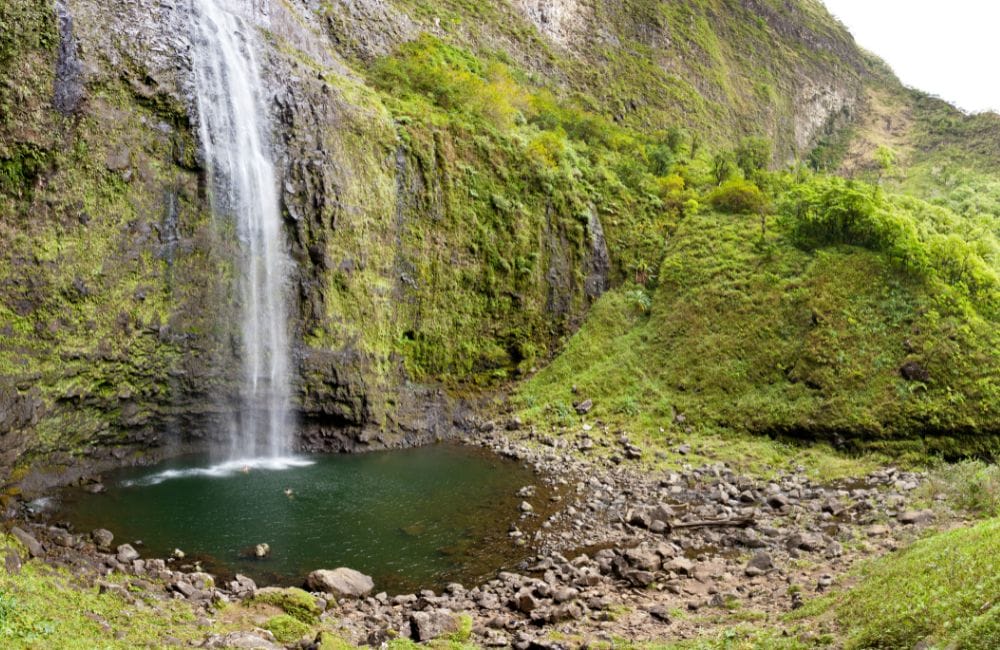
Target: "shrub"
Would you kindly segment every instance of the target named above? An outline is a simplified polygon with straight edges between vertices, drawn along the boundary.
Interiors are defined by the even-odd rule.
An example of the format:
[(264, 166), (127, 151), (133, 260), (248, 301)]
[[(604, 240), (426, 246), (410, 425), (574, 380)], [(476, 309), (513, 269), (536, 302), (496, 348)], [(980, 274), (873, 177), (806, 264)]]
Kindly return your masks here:
[(881, 227), (878, 213), (884, 208), (870, 189), (854, 182), (831, 177), (826, 177), (797, 186), (788, 194), (785, 213), (792, 218), (793, 233), (800, 244), (813, 247), (835, 244), (848, 244), (876, 250), (884, 250), (888, 242), (888, 236)]
[(311, 624), (317, 622), (320, 612), (313, 597), (302, 589), (292, 587), (284, 589), (263, 589), (253, 598), (253, 602), (270, 604), (281, 609), (287, 614), (304, 623)]
[(272, 633), (278, 641), (284, 644), (294, 643), (310, 632), (310, 627), (293, 617), (286, 614), (282, 614), (271, 618), (265, 623), (263, 627)]
[(708, 196), (709, 203), (718, 210), (731, 213), (752, 214), (759, 214), (765, 212), (767, 208), (767, 200), (763, 193), (754, 183), (740, 179), (735, 179), (725, 182)]

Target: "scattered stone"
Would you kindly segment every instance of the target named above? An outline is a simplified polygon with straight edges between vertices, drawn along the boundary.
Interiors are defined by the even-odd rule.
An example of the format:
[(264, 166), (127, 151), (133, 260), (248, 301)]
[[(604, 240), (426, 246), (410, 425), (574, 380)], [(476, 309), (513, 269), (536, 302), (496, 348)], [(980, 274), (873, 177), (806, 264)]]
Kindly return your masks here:
[(119, 562), (124, 564), (128, 564), (135, 560), (139, 559), (140, 555), (130, 544), (122, 544), (117, 547), (117, 552), (116, 556)]
[(5, 568), (9, 576), (10, 575), (16, 575), (20, 573), (22, 566), (21, 560), (19, 555), (11, 549), (7, 549), (5, 553)]
[(450, 634), (458, 631), (460, 626), (458, 617), (450, 610), (442, 608), (434, 611), (421, 611), (412, 613), (410, 619), (412, 638), (419, 642), (425, 642), (446, 634)]
[(254, 550), (254, 556), (257, 558), (265, 558), (270, 555), (271, 549), (268, 543), (261, 543), (255, 545)]
[(770, 554), (763, 551), (759, 551), (749, 561), (745, 569), (745, 574), (752, 577), (765, 574), (774, 568), (773, 560)]
[(126, 587), (122, 584), (112, 583), (104, 581), (98, 581), (98, 594), (112, 594), (128, 602), (132, 602), (133, 598)]
[(525, 614), (529, 614), (538, 607), (539, 603), (528, 589), (522, 589), (514, 596), (514, 603), (517, 610)]
[(103, 550), (110, 550), (114, 537), (112, 533), (105, 529), (97, 529), (91, 532), (91, 537), (98, 549)]
[(767, 504), (774, 509), (780, 509), (790, 505), (789, 499), (784, 495), (780, 493), (770, 495), (767, 499)]
[(655, 574), (649, 571), (639, 570), (630, 571), (625, 574), (625, 578), (633, 585), (639, 587), (646, 587), (653, 583), (655, 579)]
[(211, 649), (226, 648), (256, 650), (283, 650), (283, 646), (277, 644), (273, 634), (264, 630), (255, 630), (251, 632), (234, 632), (223, 635), (212, 635), (208, 637), (202, 647)]
[(307, 586), (314, 591), (320, 591), (342, 597), (362, 597), (368, 595), (375, 586), (372, 578), (352, 569), (342, 567), (332, 570), (315, 570), (307, 576)]
[(642, 528), (647, 528), (651, 525), (651, 520), (647, 513), (643, 510), (636, 510), (627, 513), (627, 520), (630, 525)]
[(930, 380), (930, 375), (926, 368), (916, 361), (911, 360), (904, 363), (900, 368), (900, 373), (902, 377), (908, 381), (916, 381), (926, 383)]
[(800, 532), (792, 535), (788, 540), (786, 544), (787, 548), (792, 549), (799, 549), (807, 551), (815, 551), (822, 550), (827, 546), (821, 535), (805, 532)]
[(257, 584), (250, 578), (240, 574), (236, 574), (235, 578), (228, 585), (229, 589), (237, 598), (246, 599), (253, 597), (257, 591)]
[(889, 533), (889, 528), (884, 525), (874, 525), (869, 528), (867, 533), (869, 537), (876, 537), (883, 536)]
[(521, 501), (520, 508), (521, 512), (526, 513), (530, 513), (534, 510), (530, 503), (526, 501)]
[(694, 567), (694, 562), (684, 557), (675, 557), (663, 566), (664, 570), (685, 575), (690, 575)]
[(934, 519), (934, 512), (928, 508), (924, 510), (916, 511), (905, 511), (898, 516), (898, 521), (905, 525), (913, 525), (927, 523)]
[(667, 608), (661, 605), (657, 605), (651, 607), (646, 610), (652, 618), (662, 623), (669, 624), (671, 623), (669, 612)]
[(593, 403), (591, 399), (587, 399), (577, 403), (573, 405), (578, 415), (584, 415), (590, 412), (593, 407)]
[(31, 557), (35, 558), (40, 557), (44, 554), (44, 550), (41, 544), (30, 534), (19, 527), (15, 526), (10, 531), (27, 549)]

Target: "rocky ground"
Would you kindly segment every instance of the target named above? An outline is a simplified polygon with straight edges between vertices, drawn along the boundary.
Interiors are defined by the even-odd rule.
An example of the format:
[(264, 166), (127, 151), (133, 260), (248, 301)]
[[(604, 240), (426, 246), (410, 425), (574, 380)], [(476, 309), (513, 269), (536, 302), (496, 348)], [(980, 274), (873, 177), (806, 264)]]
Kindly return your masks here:
[[(622, 639), (635, 641), (694, 638), (743, 619), (781, 626), (778, 615), (800, 606), (808, 598), (836, 586), (855, 561), (891, 551), (929, 525), (945, 524), (933, 510), (913, 509), (912, 496), (926, 476), (889, 467), (841, 484), (819, 484), (796, 472), (765, 481), (738, 475), (721, 464), (656, 475), (641, 470), (644, 451), (623, 437), (613, 442), (592, 439), (585, 431), (575, 438), (549, 438), (519, 428), (516, 422), (503, 431), (488, 431), (474, 442), (530, 464), (538, 471), (539, 485), (522, 487), (520, 513), (511, 515), (510, 542), (531, 545), (535, 558), (516, 572), (502, 572), (484, 585), (449, 585), (444, 591), (390, 596), (375, 591), (369, 579), (353, 571), (316, 573), (307, 580), (320, 621), (350, 643), (377, 645), (400, 636), (423, 642), (470, 627), (473, 644), (497, 647), (575, 647)], [(225, 634), (211, 632), (220, 602), (259, 600), (282, 590), (260, 589), (244, 576), (222, 585), (182, 558), (144, 559), (131, 544), (117, 545), (108, 530), (79, 533), (28, 518), (23, 511), (12, 532), (35, 558), (73, 570), (81, 585), (115, 593), (128, 602), (155, 608), (159, 600), (190, 600), (206, 630), (201, 647), (282, 647), (269, 632), (257, 629)], [(319, 647), (321, 639), (311, 636), (284, 647)], [(8, 549), (6, 571), (17, 571), (22, 559)], [(682, 444), (668, 453), (682, 456), (690, 452)], [(128, 576), (125, 581), (107, 579), (113, 573)]]

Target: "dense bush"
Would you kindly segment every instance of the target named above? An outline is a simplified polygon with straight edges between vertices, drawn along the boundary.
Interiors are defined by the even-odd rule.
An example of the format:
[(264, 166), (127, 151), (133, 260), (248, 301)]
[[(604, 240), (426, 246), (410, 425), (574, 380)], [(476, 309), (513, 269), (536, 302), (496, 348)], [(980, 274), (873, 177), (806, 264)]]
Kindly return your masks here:
[(740, 179), (733, 179), (726, 182), (709, 194), (708, 199), (709, 203), (718, 210), (731, 213), (750, 214), (759, 214), (766, 211), (768, 202), (766, 197), (760, 189), (752, 182)]
[(963, 237), (953, 233), (955, 215), (915, 199), (907, 198), (888, 200), (878, 187), (830, 176), (816, 176), (796, 181), (785, 193), (781, 202), (781, 210), (795, 242), (806, 249), (845, 243), (885, 253), (909, 272), (947, 284), (973, 300), (981, 311), (992, 315), (1000, 305), (1000, 280), (996, 269), (989, 260), (995, 247), (992, 235), (984, 232), (979, 241), (971, 241), (971, 236)]

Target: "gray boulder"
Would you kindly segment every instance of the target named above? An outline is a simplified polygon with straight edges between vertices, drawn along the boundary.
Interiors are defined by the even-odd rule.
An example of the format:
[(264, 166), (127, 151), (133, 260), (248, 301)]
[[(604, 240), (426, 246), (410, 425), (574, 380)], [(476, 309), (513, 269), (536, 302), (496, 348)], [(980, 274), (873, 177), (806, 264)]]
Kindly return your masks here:
[(96, 546), (100, 549), (110, 549), (114, 536), (111, 532), (105, 529), (97, 529), (91, 532), (91, 536)]
[(319, 591), (341, 597), (362, 597), (367, 595), (374, 589), (374, 583), (371, 577), (352, 569), (342, 567), (332, 570), (317, 570), (310, 573), (307, 578), (307, 585), (311, 591)]
[(124, 564), (128, 564), (140, 557), (140, 554), (129, 544), (122, 544), (117, 547), (117, 559)]
[(437, 610), (414, 612), (411, 616), (410, 624), (413, 639), (419, 642), (425, 642), (446, 634), (451, 634), (459, 631), (460, 626), (458, 617), (450, 610), (442, 608)]
[(26, 547), (31, 557), (39, 557), (44, 554), (44, 550), (40, 542), (38, 542), (31, 534), (16, 526), (11, 529), (11, 533)]

